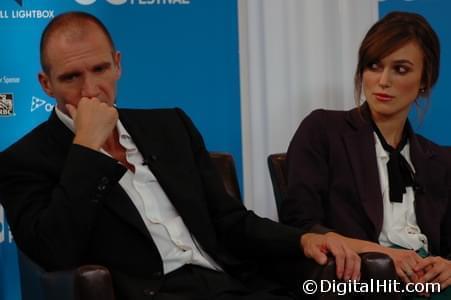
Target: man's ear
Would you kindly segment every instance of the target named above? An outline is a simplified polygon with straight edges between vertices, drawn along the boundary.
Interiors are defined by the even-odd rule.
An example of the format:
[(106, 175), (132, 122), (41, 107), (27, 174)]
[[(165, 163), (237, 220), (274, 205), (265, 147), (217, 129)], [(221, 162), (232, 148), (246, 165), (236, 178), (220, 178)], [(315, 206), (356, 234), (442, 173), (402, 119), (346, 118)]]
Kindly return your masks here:
[(117, 51), (113, 54), (113, 58), (115, 66), (117, 70), (117, 78), (118, 80), (121, 76), (121, 53), (118, 51)]
[(53, 89), (51, 84), (49, 76), (45, 73), (44, 72), (40, 72), (38, 75), (38, 80), (42, 88), (48, 96), (53, 97), (54, 97), (53, 93)]

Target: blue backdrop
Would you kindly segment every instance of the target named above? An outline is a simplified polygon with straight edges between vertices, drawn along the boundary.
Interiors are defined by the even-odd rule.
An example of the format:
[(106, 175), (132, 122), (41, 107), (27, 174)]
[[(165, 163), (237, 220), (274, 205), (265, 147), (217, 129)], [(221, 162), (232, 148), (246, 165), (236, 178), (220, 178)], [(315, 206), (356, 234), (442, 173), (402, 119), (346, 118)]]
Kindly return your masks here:
[[(181, 107), (189, 114), (202, 133), (209, 149), (232, 152), (241, 175), (241, 142), (240, 117), (237, 6), (236, 1), (226, 0), (24, 0), (0, 0), (0, 37), (4, 40), (0, 52), (0, 150), (4, 149), (33, 127), (47, 118), (55, 102), (41, 90), (36, 75), (40, 71), (38, 46), (41, 31), (53, 16), (68, 10), (81, 10), (93, 13), (102, 19), (111, 32), (118, 48), (122, 54), (122, 76), (118, 88), (118, 106), (123, 107)], [(19, 300), (20, 296), (16, 249), (0, 208), (0, 300)]]
[(447, 68), (451, 63), (451, 26), (449, 14), (451, 10), (451, 2), (446, 0), (387, 0), (380, 1), (379, 8), (381, 17), (391, 11), (399, 10), (419, 13), (425, 17), (432, 26), (439, 36), (441, 44), (441, 63), (440, 76), (429, 101), (429, 107), (424, 117), (418, 116), (415, 110), (411, 111), (410, 119), (414, 125), (415, 130), (435, 142), (444, 145), (451, 145), (451, 122), (449, 122), (451, 114), (451, 104), (448, 98), (449, 97), (447, 88), (451, 81), (451, 70)]
[[(210, 150), (227, 151), (233, 153), (241, 178), (241, 146), (237, 13), (237, 0), (29, 0), (2, 0), (0, 4), (0, 37), (4, 40), (0, 52), (0, 151), (8, 146), (37, 124), (47, 118), (55, 102), (44, 94), (35, 78), (40, 69), (38, 62), (38, 45), (40, 33), (51, 17), (66, 10), (84, 10), (95, 14), (102, 19), (110, 30), (122, 55), (123, 72), (118, 91), (118, 104), (122, 107), (164, 107), (179, 106), (186, 110), (202, 132)], [(451, 105), (447, 103), (446, 83), (450, 81), (450, 71), (442, 67), (448, 65), (450, 58), (447, 51), (442, 51), (441, 76), (432, 96), (430, 108), (422, 123), (415, 126), (417, 130), (438, 143), (451, 145), (450, 124), (446, 122), (451, 114)], [(380, 0), (380, 15), (393, 10), (415, 11), (423, 14), (437, 31), (441, 39), (443, 49), (451, 49), (450, 27), (447, 22), (451, 4), (448, 0)], [(13, 239), (5, 222), (3, 211), (0, 206), (0, 300), (19, 300), (20, 296), (16, 251)], [(418, 119), (413, 112), (411, 120)]]

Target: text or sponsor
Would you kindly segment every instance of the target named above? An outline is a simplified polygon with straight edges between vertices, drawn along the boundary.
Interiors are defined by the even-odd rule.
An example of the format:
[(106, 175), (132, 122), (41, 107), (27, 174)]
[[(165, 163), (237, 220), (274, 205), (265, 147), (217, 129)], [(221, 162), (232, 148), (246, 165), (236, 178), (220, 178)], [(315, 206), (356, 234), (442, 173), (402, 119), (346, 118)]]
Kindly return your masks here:
[(40, 108), (44, 108), (47, 112), (51, 112), (53, 110), (54, 106), (53, 104), (47, 102), (46, 100), (38, 98), (39, 97), (32, 96), (31, 106), (30, 108), (30, 112), (34, 112), (36, 110)]
[[(98, 0), (101, 1), (105, 1), (110, 4), (115, 5), (121, 5), (125, 4), (136, 5), (186, 5), (191, 4), (191, 0)], [(97, 0), (74, 0), (78, 3), (82, 5), (90, 5), (94, 4)]]
[(13, 94), (11, 93), (0, 93), (0, 117), (4, 117), (13, 116), (15, 115), (14, 110)]
[(440, 283), (411, 283), (403, 284), (402, 282), (395, 280), (380, 280), (370, 279), (369, 282), (350, 281), (322, 280), (318, 281), (310, 280), (303, 282), (302, 289), (305, 294), (311, 295), (319, 293), (332, 293), (341, 296), (349, 294), (368, 294), (391, 293), (426, 293), (424, 294), (440, 293)]
[(21, 79), (18, 77), (1, 76), (0, 79), (0, 83), (7, 84), (16, 84), (20, 83)]
[(54, 11), (52, 10), (0, 10), (0, 19), (46, 19), (53, 18), (54, 16)]

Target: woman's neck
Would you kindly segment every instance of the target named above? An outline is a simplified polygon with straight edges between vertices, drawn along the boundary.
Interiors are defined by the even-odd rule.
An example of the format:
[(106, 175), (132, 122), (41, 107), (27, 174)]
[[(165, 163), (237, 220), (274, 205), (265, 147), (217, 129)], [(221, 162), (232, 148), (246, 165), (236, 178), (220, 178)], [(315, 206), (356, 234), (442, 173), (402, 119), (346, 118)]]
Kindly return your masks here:
[(391, 146), (396, 149), (402, 138), (405, 125), (406, 121), (406, 118), (373, 118), (374, 121), (384, 138), (387, 143)]

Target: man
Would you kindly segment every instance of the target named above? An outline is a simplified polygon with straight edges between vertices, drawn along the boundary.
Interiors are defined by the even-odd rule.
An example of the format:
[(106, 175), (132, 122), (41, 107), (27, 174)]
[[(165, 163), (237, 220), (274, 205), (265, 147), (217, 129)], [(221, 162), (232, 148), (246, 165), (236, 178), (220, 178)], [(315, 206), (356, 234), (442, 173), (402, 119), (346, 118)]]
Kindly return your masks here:
[(40, 47), (42, 70), (38, 78), (45, 92), (56, 99), (57, 105), (49, 120), (41, 124), (0, 156), (0, 197), (18, 246), (33, 259), (48, 270), (71, 268), (84, 264), (100, 264), (109, 268), (112, 274), (117, 299), (146, 299), (150, 296), (160, 299), (292, 299), (286, 290), (264, 278), (256, 267), (279, 257), (301, 258), (301, 245), (309, 241), (305, 254), (324, 264), (328, 250), (338, 257), (339, 276), (357, 278), (359, 270), (358, 256), (322, 235), (306, 234), (301, 238), (301, 231), (259, 217), (244, 208), (240, 201), (228, 196), (211, 162), (201, 136), (189, 119), (180, 109), (152, 110), (127, 110), (115, 108), (116, 84), (121, 74), (120, 57), (107, 30), (99, 20), (87, 13), (73, 12), (60, 15), (51, 21), (42, 34)]

